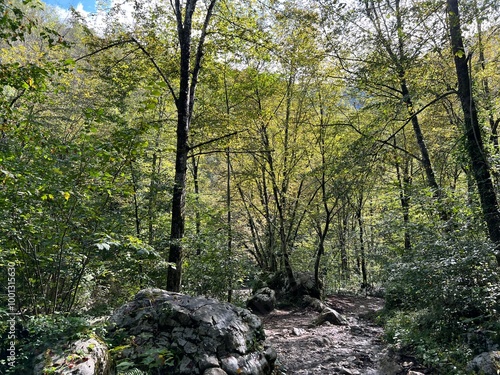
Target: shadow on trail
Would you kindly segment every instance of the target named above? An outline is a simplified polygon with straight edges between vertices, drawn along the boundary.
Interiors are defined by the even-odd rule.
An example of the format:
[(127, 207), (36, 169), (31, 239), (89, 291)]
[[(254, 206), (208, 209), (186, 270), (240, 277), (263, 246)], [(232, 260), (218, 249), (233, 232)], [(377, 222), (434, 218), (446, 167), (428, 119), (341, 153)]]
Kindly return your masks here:
[(374, 316), (383, 306), (383, 299), (372, 297), (348, 296), (338, 295), (326, 298), (324, 302), (330, 307), (343, 314), (348, 319), (348, 325), (342, 326), (333, 325), (327, 322), (319, 327), (311, 324), (319, 313), (310, 308), (287, 310), (275, 310), (267, 316), (262, 317), (267, 338), (272, 343), (278, 354), (275, 375), (334, 375), (338, 374), (355, 375), (400, 375), (407, 374), (409, 370), (418, 371), (411, 362), (399, 363), (391, 358), (385, 345), (382, 340), (383, 329), (367, 317)]

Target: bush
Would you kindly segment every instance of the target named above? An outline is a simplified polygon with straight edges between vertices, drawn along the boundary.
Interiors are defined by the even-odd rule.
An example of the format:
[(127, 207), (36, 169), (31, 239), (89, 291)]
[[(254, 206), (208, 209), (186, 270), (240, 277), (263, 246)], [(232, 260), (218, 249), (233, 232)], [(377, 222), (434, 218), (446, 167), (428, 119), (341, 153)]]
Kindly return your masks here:
[[(0, 371), (1, 374), (17, 375), (24, 375), (32, 372), (36, 357), (51, 347), (56, 346), (63, 340), (75, 340), (89, 335), (93, 333), (87, 320), (81, 317), (71, 317), (55, 314), (28, 318), (24, 321), (19, 320), (16, 324), (16, 357), (15, 366), (9, 366), (4, 359), (6, 357), (5, 353), (1, 352)], [(6, 335), (1, 336), (1, 348), (7, 348), (10, 341)]]
[(458, 374), (458, 369), (465, 368), (465, 363), (475, 355), (484, 351), (491, 350), (500, 343), (499, 325), (500, 293), (500, 276), (491, 244), (455, 233), (445, 233), (442, 238), (432, 241), (423, 241), (414, 248), (412, 254), (398, 263), (393, 263), (388, 269), (385, 320), (387, 340), (398, 349), (410, 351), (427, 365), (438, 369), (440, 374)]

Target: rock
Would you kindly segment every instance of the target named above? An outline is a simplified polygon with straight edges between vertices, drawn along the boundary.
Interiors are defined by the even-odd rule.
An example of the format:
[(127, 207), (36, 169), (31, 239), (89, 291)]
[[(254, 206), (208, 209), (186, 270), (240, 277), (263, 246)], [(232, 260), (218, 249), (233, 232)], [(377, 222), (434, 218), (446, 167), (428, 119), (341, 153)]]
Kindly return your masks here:
[(45, 353), (39, 356), (33, 372), (36, 375), (41, 375), (49, 372), (55, 375), (64, 375), (68, 374), (77, 375), (115, 375), (115, 368), (113, 362), (110, 357), (107, 346), (102, 342), (94, 338), (82, 339), (70, 344), (69, 349), (65, 349), (64, 351), (48, 349)]
[(500, 372), (500, 351), (493, 351), (489, 352), (485, 352), (475, 357), (467, 366), (467, 371), (475, 374), (490, 375), (498, 375)]
[(348, 323), (346, 318), (339, 313), (333, 309), (329, 308), (325, 308), (320, 314), (313, 322), (312, 324), (316, 326), (318, 326), (324, 324), (325, 322), (329, 322), (335, 325), (347, 325)]
[(312, 297), (308, 295), (304, 295), (302, 299), (305, 305), (308, 306), (312, 307), (315, 311), (320, 312), (321, 312), (327, 308), (328, 308), (325, 304), (318, 299)]
[(354, 375), (354, 372), (349, 369), (348, 369), (344, 367), (338, 366), (333, 369), (339, 374), (346, 375)]
[(364, 332), (363, 328), (358, 326), (351, 326), (350, 329), (351, 332), (355, 334), (363, 334)]
[(263, 314), (267, 314), (274, 310), (276, 302), (276, 298), (275, 291), (269, 287), (265, 287), (258, 290), (256, 292), (247, 302), (247, 307), (251, 310), (256, 313)]
[(323, 336), (318, 336), (320, 337), (315, 337), (313, 340), (314, 343), (320, 347), (327, 347), (331, 345), (332, 343), (328, 338)]
[(205, 353), (199, 356), (199, 364), (200, 370), (205, 370), (211, 368), (219, 367), (219, 361), (215, 355), (209, 355)]
[(227, 375), (227, 373), (223, 370), (219, 368), (210, 368), (204, 371), (203, 375)]
[(409, 375), (426, 375), (420, 372), (412, 371), (410, 371), (406, 374)]
[(299, 272), (295, 274), (296, 287), (295, 294), (299, 296), (310, 296), (317, 299), (321, 298), (323, 285), (316, 285), (313, 273), (303, 273)]
[(216, 375), (220, 374), (267, 375), (271, 373), (276, 359), (275, 351), (265, 346), (265, 335), (260, 319), (245, 309), (204, 297), (192, 297), (159, 289), (146, 289), (139, 292), (132, 301), (119, 308), (109, 319), (109, 337), (119, 342), (115, 346), (124, 346), (121, 356), (141, 368), (141, 363), (157, 350), (175, 353), (175, 364), (160, 366), (159, 370), (172, 375), (183, 374), (189, 375), (202, 374)]
[(307, 331), (301, 328), (293, 328), (292, 331), (294, 335), (299, 336), (304, 335), (306, 332)]

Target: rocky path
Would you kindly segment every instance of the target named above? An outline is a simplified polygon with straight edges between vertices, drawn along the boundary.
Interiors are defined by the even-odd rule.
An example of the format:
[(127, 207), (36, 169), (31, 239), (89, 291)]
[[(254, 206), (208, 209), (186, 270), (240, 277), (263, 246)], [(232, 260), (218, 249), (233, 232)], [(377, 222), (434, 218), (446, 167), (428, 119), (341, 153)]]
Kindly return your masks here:
[(311, 308), (284, 311), (276, 310), (263, 318), (264, 326), (267, 338), (272, 343), (278, 354), (276, 375), (314, 375), (318, 374), (333, 375), (337, 374), (356, 375), (385, 375), (420, 374), (412, 362), (401, 359), (397, 361), (391, 359), (382, 340), (383, 330), (368, 318), (383, 307), (383, 300), (372, 297), (346, 296), (334, 296), (324, 301), (327, 305), (342, 313), (348, 319), (348, 325), (340, 326), (332, 325), (327, 322), (320, 326), (314, 326), (310, 323), (320, 314)]

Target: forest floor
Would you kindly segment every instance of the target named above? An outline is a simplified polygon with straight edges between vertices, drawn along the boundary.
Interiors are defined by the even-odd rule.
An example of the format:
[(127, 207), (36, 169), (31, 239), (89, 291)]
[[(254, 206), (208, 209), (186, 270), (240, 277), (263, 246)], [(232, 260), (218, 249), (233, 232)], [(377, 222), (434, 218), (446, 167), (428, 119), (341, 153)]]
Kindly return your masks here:
[(382, 340), (383, 329), (373, 321), (377, 312), (383, 308), (383, 299), (372, 297), (336, 295), (325, 299), (325, 304), (343, 314), (347, 319), (349, 324), (342, 326), (332, 325), (327, 322), (320, 326), (314, 326), (310, 323), (320, 314), (311, 308), (284, 310), (275, 310), (262, 318), (267, 339), (271, 342), (278, 354), (275, 375), (334, 375), (338, 374), (355, 375), (399, 375), (421, 373), (428, 373), (425, 369), (418, 366), (412, 358), (407, 358), (391, 353)]

